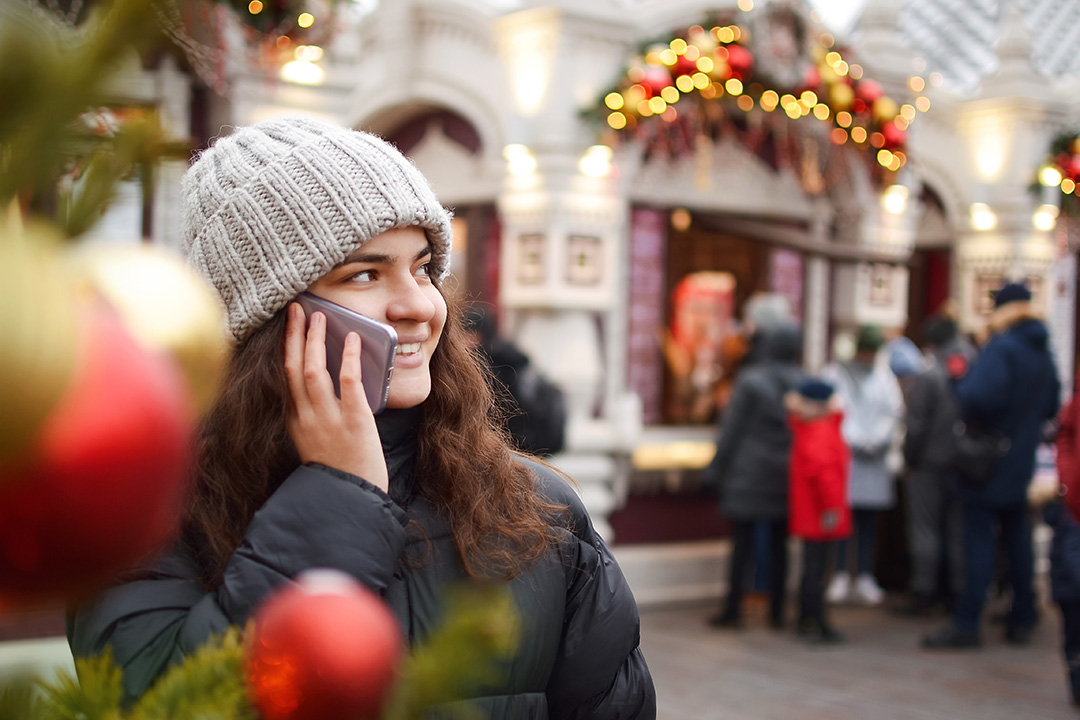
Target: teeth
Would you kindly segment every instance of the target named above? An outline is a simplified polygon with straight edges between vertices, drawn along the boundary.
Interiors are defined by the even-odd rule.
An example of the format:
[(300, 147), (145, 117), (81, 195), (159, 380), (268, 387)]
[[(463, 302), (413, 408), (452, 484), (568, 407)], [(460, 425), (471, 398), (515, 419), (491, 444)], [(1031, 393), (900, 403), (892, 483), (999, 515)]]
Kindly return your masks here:
[(421, 347), (421, 343), (417, 342), (418, 343), (413, 343), (399, 344), (396, 350), (396, 354), (402, 355), (415, 353), (420, 351)]

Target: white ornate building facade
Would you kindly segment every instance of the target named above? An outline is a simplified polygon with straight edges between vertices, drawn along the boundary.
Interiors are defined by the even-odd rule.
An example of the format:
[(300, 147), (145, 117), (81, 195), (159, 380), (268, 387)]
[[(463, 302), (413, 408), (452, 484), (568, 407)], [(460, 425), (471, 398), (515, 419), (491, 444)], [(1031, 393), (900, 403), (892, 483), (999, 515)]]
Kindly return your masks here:
[[(770, 291), (787, 295), (804, 329), (806, 364), (815, 369), (830, 359), (835, 337), (863, 323), (910, 329), (950, 297), (965, 328), (976, 331), (990, 291), (1006, 279), (1029, 279), (1052, 322), (1061, 375), (1073, 376), (1077, 229), (1059, 211), (1059, 188), (1033, 188), (1053, 137), (1080, 125), (1080, 1), (1069, 0), (869, 0), (846, 46), (897, 103), (923, 106), (907, 130), (905, 166), (882, 185), (857, 163), (814, 186), (800, 167), (775, 163), (728, 136), (713, 137), (683, 154), (654, 154), (583, 115), (596, 107), (645, 40), (674, 37), (708, 17), (726, 18), (756, 37), (770, 37), (778, 10), (793, 12), (811, 33), (823, 33), (802, 1), (770, 0), (385, 0), (376, 4), (339, 3), (320, 56), (310, 55), (292, 80), (255, 56), (237, 34), (227, 35), (217, 90), (168, 59), (117, 89), (120, 99), (157, 105), (172, 135), (198, 145), (229, 127), (283, 114), (304, 113), (384, 134), (410, 155), (456, 214), (455, 281), (461, 293), (497, 304), (504, 329), (569, 393), (571, 414), (567, 451), (554, 460), (576, 478), (601, 530), (613, 538), (642, 602), (682, 599), (715, 593), (720, 580), (714, 538), (647, 532), (648, 512), (629, 518), (626, 533), (608, 524), (632, 500), (641, 508), (693, 489), (688, 477), (708, 459), (712, 426), (687, 423), (672, 407), (675, 379), (663, 338), (670, 336), (674, 290), (685, 274), (702, 271), (725, 274), (734, 319), (751, 293)], [(163, 166), (149, 205), (133, 194), (106, 219), (104, 233), (137, 221), (161, 243), (175, 243), (175, 194), (182, 161)], [(661, 522), (694, 525), (676, 509)]]

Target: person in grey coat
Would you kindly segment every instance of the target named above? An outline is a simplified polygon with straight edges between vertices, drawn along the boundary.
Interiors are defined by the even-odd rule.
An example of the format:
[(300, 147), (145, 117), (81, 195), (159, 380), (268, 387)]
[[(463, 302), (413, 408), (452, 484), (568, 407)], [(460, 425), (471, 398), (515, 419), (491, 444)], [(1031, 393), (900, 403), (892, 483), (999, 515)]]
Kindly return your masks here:
[(721, 513), (732, 522), (733, 542), (729, 570), (727, 598), (719, 614), (709, 620), (715, 627), (739, 627), (742, 621), (740, 610), (748, 562), (753, 550), (755, 522), (768, 522), (770, 533), (770, 624), (775, 628), (783, 627), (787, 568), (788, 466), (791, 439), (783, 397), (806, 379), (799, 363), (801, 352), (801, 332), (793, 325), (782, 325), (761, 332), (758, 361), (741, 371), (736, 379), (730, 404), (720, 420), (715, 456), (704, 472), (705, 481), (719, 489)]
[[(396, 617), (408, 648), (424, 643), (444, 622), (446, 592), (461, 583), (480, 582), (504, 587), (522, 621), (513, 656), (502, 658), (488, 685), (462, 691), (463, 711), (494, 719), (597, 718), (655, 720), (655, 690), (639, 644), (639, 615), (629, 586), (566, 477), (537, 460), (514, 452), (495, 420), (495, 405), (477, 354), (470, 348), (453, 294), (443, 294), (451, 244), (451, 219), (417, 169), (389, 144), (375, 136), (305, 118), (282, 118), (238, 129), (203, 153), (182, 180), (183, 235), (188, 261), (211, 281), (223, 301), (234, 343), (223, 391), (200, 428), (191, 498), (176, 546), (152, 564), (78, 608), (69, 622), (68, 638), (76, 658), (111, 650), (121, 669), (128, 701), (143, 694), (161, 674), (229, 626), (243, 627), (267, 598), (312, 567), (343, 571), (381, 597)], [(305, 291), (396, 328), (397, 346), (385, 410), (375, 416), (365, 397), (360, 359), (362, 340), (352, 331), (344, 339), (338, 396), (327, 367), (327, 318), (321, 311), (307, 315), (294, 298)], [(363, 647), (366, 637), (344, 627), (342, 641)]]
[(879, 353), (884, 343), (883, 333), (876, 326), (863, 325), (857, 331), (855, 357), (848, 362), (827, 366), (822, 372), (822, 378), (835, 386), (842, 401), (845, 414), (842, 431), (852, 453), (849, 494), (853, 515), (854, 532), (851, 543), (855, 545), (856, 564), (855, 583), (851, 582), (848, 559), (849, 540), (837, 542), (837, 568), (827, 592), (829, 602), (842, 602), (852, 598), (869, 605), (881, 604), (885, 596), (873, 573), (877, 542), (877, 515), (895, 504), (894, 480), (886, 458), (897, 437), (904, 402), (897, 379)]

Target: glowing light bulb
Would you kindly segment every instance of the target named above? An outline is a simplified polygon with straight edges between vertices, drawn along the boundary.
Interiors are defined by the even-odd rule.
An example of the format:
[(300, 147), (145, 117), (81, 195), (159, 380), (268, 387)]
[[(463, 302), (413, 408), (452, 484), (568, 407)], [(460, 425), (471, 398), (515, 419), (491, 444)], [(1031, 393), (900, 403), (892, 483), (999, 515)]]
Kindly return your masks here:
[(1049, 187), (1055, 187), (1060, 186), (1063, 180), (1063, 176), (1059, 169), (1051, 165), (1046, 165), (1039, 170), (1039, 180), (1042, 185)]

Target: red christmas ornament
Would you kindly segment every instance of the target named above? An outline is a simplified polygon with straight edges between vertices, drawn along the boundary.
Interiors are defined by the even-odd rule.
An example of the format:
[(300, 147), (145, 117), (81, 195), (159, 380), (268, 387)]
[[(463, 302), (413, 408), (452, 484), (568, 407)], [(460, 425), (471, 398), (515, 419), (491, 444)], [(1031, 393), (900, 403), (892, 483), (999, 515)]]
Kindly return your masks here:
[(1080, 180), (1080, 156), (1072, 156), (1066, 166), (1066, 176), (1075, 181)]
[(684, 55), (678, 55), (675, 64), (672, 68), (671, 74), (676, 78), (682, 75), (692, 75), (699, 71), (695, 60), (691, 60)]
[(270, 596), (255, 613), (253, 631), (248, 633), (246, 651), (246, 675), (253, 702), (264, 720), (366, 720), (378, 718), (392, 688), (402, 652), (402, 639), (395, 617), (379, 597), (342, 572), (321, 569), (306, 572), (294, 583)]
[(734, 76), (743, 81), (748, 79), (754, 64), (754, 59), (752, 53), (741, 45), (733, 44), (727, 46), (728, 56), (728, 62)]
[(663, 89), (673, 84), (670, 72), (666, 66), (646, 65), (644, 69), (644, 77), (640, 83), (646, 90), (649, 97), (660, 94)]
[(111, 309), (98, 301), (82, 306), (76, 370), (70, 386), (46, 418), (28, 450), (0, 467), (0, 596), (23, 597), (57, 594), (73, 597), (114, 576), (161, 547), (172, 538), (179, 516), (179, 507), (189, 468), (189, 442), (195, 418), (190, 395), (181, 373), (168, 357), (150, 353), (133, 340)]
[(871, 79), (863, 79), (854, 84), (854, 90), (856, 98), (862, 100), (867, 106), (871, 106), (875, 101), (884, 95), (884, 91), (879, 83)]
[(893, 122), (888, 122), (883, 125), (881, 131), (885, 141), (884, 147), (891, 150), (901, 147), (906, 143), (906, 130), (900, 128)]

